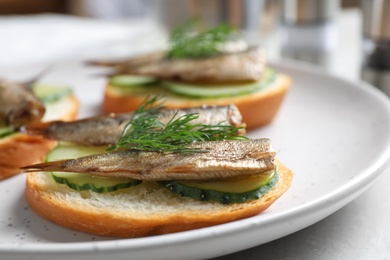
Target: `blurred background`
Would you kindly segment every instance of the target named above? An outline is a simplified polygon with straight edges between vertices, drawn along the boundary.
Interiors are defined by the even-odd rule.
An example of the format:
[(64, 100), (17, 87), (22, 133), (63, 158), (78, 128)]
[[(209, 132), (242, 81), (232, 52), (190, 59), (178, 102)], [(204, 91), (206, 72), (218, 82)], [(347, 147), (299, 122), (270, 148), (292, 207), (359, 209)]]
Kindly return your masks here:
[(36, 62), (52, 62), (76, 57), (82, 59), (117, 59), (149, 52), (156, 48), (162, 48), (169, 32), (179, 24), (193, 16), (201, 17), (210, 27), (222, 22), (226, 22), (243, 30), (246, 40), (251, 44), (260, 44), (266, 49), (269, 60), (276, 61), (285, 58), (303, 61), (320, 66), (331, 73), (350, 79), (357, 80), (364, 79), (390, 95), (390, 15), (390, 0), (224, 0), (142, 0), (0, 0), (0, 64), (0, 68)]

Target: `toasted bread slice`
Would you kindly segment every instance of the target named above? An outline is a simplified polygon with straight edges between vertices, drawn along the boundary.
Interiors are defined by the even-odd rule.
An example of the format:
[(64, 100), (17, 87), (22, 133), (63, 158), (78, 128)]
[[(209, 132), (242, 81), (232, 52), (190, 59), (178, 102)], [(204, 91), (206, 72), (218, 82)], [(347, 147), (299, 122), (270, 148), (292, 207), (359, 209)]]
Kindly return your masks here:
[[(29, 136), (19, 133), (15, 133), (0, 139), (0, 180), (7, 178), (20, 173), (20, 167), (23, 166), (39, 162), (45, 158), (46, 153), (52, 149), (57, 143), (57, 141), (43, 139), (43, 138), (35, 136)], [(46, 112), (43, 121), (52, 120), (56, 119), (61, 120), (72, 120), (76, 117), (79, 107), (79, 100), (73, 95), (68, 95), (57, 102), (51, 103), (46, 106)]]
[(156, 95), (161, 95), (165, 97), (164, 105), (168, 108), (180, 108), (201, 106), (205, 104), (212, 105), (227, 105), (232, 104), (236, 105), (242, 114), (243, 120), (247, 127), (247, 129), (251, 129), (268, 124), (274, 119), (291, 84), (291, 79), (287, 75), (278, 73), (275, 80), (266, 88), (253, 93), (232, 97), (210, 98), (192, 98), (174, 94), (165, 90), (159, 90), (157, 94), (154, 88), (152, 92), (145, 91), (140, 93), (134, 92), (127, 93), (118, 89), (118, 88), (109, 84), (106, 87), (103, 105), (103, 111), (106, 113), (121, 113), (135, 110), (144, 102), (146, 97)]
[(131, 188), (108, 193), (97, 193), (90, 191), (79, 192), (68, 187), (54, 182), (50, 174), (41, 172), (35, 173), (28, 173), (26, 193), (27, 200), (32, 209), (45, 218), (59, 225), (76, 230), (104, 236), (127, 237), (139, 237), (171, 233), (211, 226), (229, 222), (253, 216), (265, 210), (273, 203), (291, 186), (293, 173), (281, 163), (277, 162), (279, 180), (275, 187), (259, 199), (242, 203), (231, 204), (227, 205), (214, 202), (207, 202), (199, 201), (189, 198), (180, 197), (161, 187), (155, 182), (146, 182)]

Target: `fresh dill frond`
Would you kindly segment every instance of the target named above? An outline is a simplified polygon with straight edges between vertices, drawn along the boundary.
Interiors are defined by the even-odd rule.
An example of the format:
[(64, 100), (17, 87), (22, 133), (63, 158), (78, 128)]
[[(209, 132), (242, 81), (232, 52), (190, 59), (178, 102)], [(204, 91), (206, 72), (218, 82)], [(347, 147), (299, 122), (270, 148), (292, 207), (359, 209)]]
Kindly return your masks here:
[(225, 125), (221, 123), (216, 125), (194, 124), (191, 123), (200, 116), (196, 113), (190, 113), (179, 117), (176, 112), (172, 118), (165, 124), (159, 120), (159, 112), (163, 107), (161, 104), (153, 106), (157, 99), (152, 99), (141, 106), (134, 114), (132, 118), (125, 128), (116, 145), (112, 146), (107, 150), (126, 149), (134, 149), (142, 151), (168, 152), (179, 153), (185, 153), (206, 152), (205, 150), (187, 147), (190, 143), (201, 141), (213, 141), (227, 139), (248, 139), (244, 136), (238, 136), (237, 133), (242, 127), (238, 127), (230, 125)]
[(226, 24), (221, 24), (208, 30), (199, 32), (195, 30), (196, 25), (198, 25), (199, 21), (198, 19), (191, 19), (175, 29), (170, 37), (170, 49), (167, 55), (167, 59), (184, 58), (198, 58), (214, 56), (221, 53), (220, 46), (232, 37), (232, 36), (236, 31), (233, 27)]

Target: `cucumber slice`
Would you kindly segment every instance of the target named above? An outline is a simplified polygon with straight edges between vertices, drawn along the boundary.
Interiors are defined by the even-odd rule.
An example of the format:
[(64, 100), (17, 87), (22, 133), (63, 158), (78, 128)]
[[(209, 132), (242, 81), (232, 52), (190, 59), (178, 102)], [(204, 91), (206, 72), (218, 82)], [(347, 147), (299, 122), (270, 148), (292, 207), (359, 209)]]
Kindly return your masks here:
[[(120, 189), (128, 188), (140, 184), (142, 181), (125, 178), (113, 178), (94, 176), (87, 174), (60, 172), (52, 172), (51, 174), (53, 178), (57, 183), (64, 184), (71, 188), (79, 191), (86, 190), (90, 190), (98, 193), (111, 192)], [(46, 156), (46, 161), (54, 161), (58, 160), (75, 158), (95, 154), (105, 153), (107, 147), (105, 146), (96, 147), (92, 146), (82, 146), (67, 142), (62, 142)]]
[(2, 138), (10, 135), (14, 133), (16, 133), (16, 131), (15, 131), (11, 128), (0, 123), (0, 138)]
[(80, 191), (85, 190), (90, 190), (98, 193), (102, 193), (115, 191), (119, 189), (123, 189), (138, 185), (142, 181), (122, 178), (114, 178), (98, 177), (87, 174), (72, 173), (58, 172), (52, 172), (52, 177), (56, 182), (61, 184), (65, 184), (72, 189)]
[(202, 85), (198, 85), (180, 82), (167, 81), (163, 81), (162, 84), (163, 87), (172, 92), (179, 95), (188, 96), (198, 98), (208, 98), (229, 97), (242, 95), (252, 93), (258, 91), (267, 87), (275, 78), (276, 73), (270, 69), (267, 69), (263, 80), (249, 83), (233, 84), (224, 84), (218, 85), (214, 84)]
[(36, 96), (44, 103), (53, 103), (71, 94), (73, 92), (72, 91), (69, 87), (65, 86), (60, 86), (41, 84), (36, 84), (33, 86), (33, 90)]
[(204, 190), (213, 190), (221, 192), (236, 193), (242, 193), (254, 190), (262, 186), (267, 184), (275, 175), (275, 171), (270, 171), (270, 172), (257, 176), (251, 176), (240, 178), (233, 179), (222, 181), (197, 182), (195, 181), (180, 181), (181, 184), (187, 186)]
[(105, 153), (105, 152), (107, 148), (106, 146), (85, 146), (79, 145), (69, 142), (60, 142), (57, 146), (57, 147), (52, 150), (47, 154), (46, 159), (47, 162), (60, 160), (67, 159), (71, 159), (89, 155), (94, 154)]
[(152, 77), (143, 76), (123, 75), (118, 75), (110, 78), (109, 83), (112, 85), (119, 87), (124, 87), (128, 88), (136, 87), (140, 87), (151, 84), (156, 82), (156, 79)]
[(276, 170), (261, 176), (243, 178), (240, 179), (216, 182), (207, 182), (203, 183), (199, 182), (189, 182), (167, 181), (161, 181), (159, 182), (161, 186), (165, 187), (172, 192), (184, 197), (190, 197), (197, 200), (206, 201), (215, 201), (224, 204), (240, 203), (259, 198), (275, 186), (279, 178)]

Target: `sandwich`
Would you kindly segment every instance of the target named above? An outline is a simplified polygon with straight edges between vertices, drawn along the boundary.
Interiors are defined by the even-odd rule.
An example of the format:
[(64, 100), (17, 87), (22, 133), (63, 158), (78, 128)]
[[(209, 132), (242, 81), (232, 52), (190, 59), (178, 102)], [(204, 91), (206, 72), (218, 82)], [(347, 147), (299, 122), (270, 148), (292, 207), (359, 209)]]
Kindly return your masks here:
[[(225, 25), (221, 25), (206, 31), (194, 31), (194, 26), (186, 26), (179, 28), (172, 33), (167, 50), (136, 57), (123, 62), (104, 63), (114, 68), (114, 72), (109, 76), (104, 95), (103, 108), (104, 113), (119, 113), (136, 110), (147, 96), (156, 95), (166, 96), (166, 107), (179, 109), (186, 107), (196, 107), (204, 104), (215, 105), (223, 105), (234, 104), (239, 108), (248, 129), (254, 128), (268, 124), (274, 119), (291, 85), (291, 79), (286, 75), (277, 71), (267, 64), (265, 51), (257, 46), (250, 46), (241, 39), (237, 30)], [(94, 65), (103, 65), (95, 61)]]
[(75, 118), (78, 110), (79, 105), (78, 101), (72, 92), (70, 88), (59, 86), (56, 87), (47, 85), (37, 84), (30, 86), (7, 81), (0, 81), (0, 180), (2, 180), (20, 173), (20, 167), (24, 165), (35, 163), (45, 158), (46, 153), (51, 150), (55, 146), (57, 142), (53, 140), (47, 140), (38, 136), (31, 136), (19, 133), (24, 124), (58, 119), (65, 120), (71, 120)]
[[(157, 106), (150, 107), (142, 105), (133, 113), (102, 116), (71, 122), (52, 122), (32, 125), (28, 132), (62, 140), (56, 148), (49, 152), (44, 163), (21, 167), (27, 174), (26, 196), (30, 207), (43, 217), (57, 224), (71, 229), (104, 236), (123, 237), (140, 237), (165, 234), (190, 230), (221, 224), (253, 216), (265, 210), (283, 194), (291, 185), (293, 173), (276, 159), (271, 140), (264, 138), (251, 140), (242, 135), (244, 126), (235, 106), (220, 107), (206, 106), (181, 110), (167, 109)], [(100, 131), (106, 133), (107, 128), (118, 128), (121, 133), (119, 137), (112, 139), (96, 135)], [(88, 129), (94, 129), (90, 137), (80, 136), (77, 132), (88, 132)], [(131, 116), (125, 125), (121, 125), (124, 115)]]

